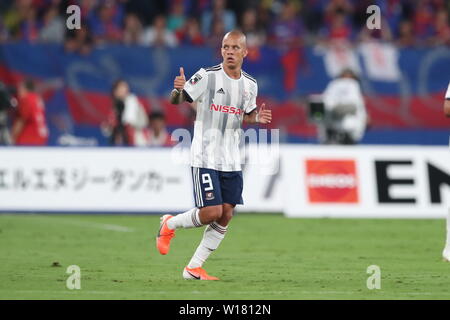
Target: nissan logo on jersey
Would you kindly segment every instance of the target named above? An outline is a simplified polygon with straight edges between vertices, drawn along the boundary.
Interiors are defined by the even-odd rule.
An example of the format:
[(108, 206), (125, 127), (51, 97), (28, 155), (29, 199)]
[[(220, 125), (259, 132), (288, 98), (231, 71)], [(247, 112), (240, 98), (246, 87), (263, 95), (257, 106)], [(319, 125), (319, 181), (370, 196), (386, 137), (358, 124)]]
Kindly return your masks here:
[(213, 103), (212, 105), (211, 103), (210, 110), (212, 111), (216, 111), (233, 114), (241, 115), (243, 112), (243, 110), (236, 107), (230, 106), (221, 105), (217, 104), (217, 105)]

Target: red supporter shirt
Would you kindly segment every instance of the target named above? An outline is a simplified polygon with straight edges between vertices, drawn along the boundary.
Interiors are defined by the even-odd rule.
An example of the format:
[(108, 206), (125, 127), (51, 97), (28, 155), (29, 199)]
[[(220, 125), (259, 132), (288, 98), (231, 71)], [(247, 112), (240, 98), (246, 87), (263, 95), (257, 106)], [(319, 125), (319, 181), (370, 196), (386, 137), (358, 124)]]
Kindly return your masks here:
[(18, 135), (16, 142), (17, 145), (46, 145), (48, 138), (48, 131), (45, 119), (45, 112), (44, 105), (40, 97), (34, 93), (30, 93), (18, 99), (18, 117), (25, 122), (22, 131)]

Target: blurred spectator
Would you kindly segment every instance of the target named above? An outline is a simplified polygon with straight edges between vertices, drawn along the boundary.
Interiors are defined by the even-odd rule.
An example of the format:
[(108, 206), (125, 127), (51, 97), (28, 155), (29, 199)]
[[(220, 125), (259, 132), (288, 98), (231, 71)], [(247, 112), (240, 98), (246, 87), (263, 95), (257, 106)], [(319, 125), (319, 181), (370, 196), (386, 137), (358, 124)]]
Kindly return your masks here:
[(297, 15), (299, 8), (295, 1), (287, 1), (283, 6), (281, 11), (273, 23), (270, 28), (269, 39), (270, 43), (274, 45), (282, 51), (288, 51), (294, 48), (299, 48), (302, 43), (302, 37), (304, 34), (304, 28), (300, 17)]
[(111, 145), (120, 145), (122, 144), (132, 146), (143, 146), (147, 145), (146, 130), (148, 126), (148, 119), (146, 111), (135, 95), (131, 93), (128, 83), (123, 80), (119, 80), (114, 83), (112, 91), (113, 95), (113, 100), (115, 115), (115, 121), (110, 141)]
[(397, 46), (402, 47), (409, 47), (414, 46), (416, 42), (415, 40), (415, 36), (414, 36), (412, 23), (408, 20), (404, 20), (400, 23), (399, 28), (398, 37), (396, 41)]
[(3, 17), (3, 21), (5, 26), (9, 31), (13, 39), (21, 36), (20, 31), (20, 27), (22, 22), (25, 18), (32, 4), (32, 0), (15, 0), (10, 8)]
[(298, 69), (303, 58), (301, 49), (302, 45), (302, 38), (304, 35), (304, 28), (298, 13), (299, 7), (297, 2), (293, 1), (289, 1), (283, 4), (280, 14), (277, 16), (270, 29), (269, 42), (280, 51), (281, 57), (281, 61), (284, 71), (284, 88), (289, 92), (293, 90), (296, 85)]
[(21, 39), (31, 42), (36, 42), (34, 41), (38, 40), (41, 24), (38, 20), (37, 17), (37, 10), (34, 6), (30, 6), (26, 12), (24, 20), (21, 22), (20, 27), (20, 35)]
[(66, 27), (64, 19), (60, 16), (59, 17), (58, 7), (54, 5), (49, 8), (44, 14), (43, 19), (43, 25), (40, 31), (39, 35), (39, 39), (44, 42), (61, 43), (63, 42), (64, 38), (65, 29)]
[[(158, 1), (136, 0), (10, 0), (0, 2), (1, 17), (0, 22), (0, 42), (19, 40), (61, 43), (65, 27), (65, 10), (69, 4), (79, 4), (81, 11), (82, 23), (88, 27), (76, 37), (74, 32), (67, 38), (72, 38), (66, 45), (69, 51), (89, 53), (91, 44), (116, 43), (173, 46), (180, 42), (186, 45), (200, 45), (205, 44), (215, 47), (219, 44), (218, 36), (236, 28), (236, 17), (239, 17), (239, 25), (247, 35), (250, 51), (249, 59), (257, 57), (258, 51), (253, 49), (259, 47), (266, 42), (281, 47), (280, 51), (287, 52), (291, 44), (286, 44), (286, 39), (296, 38), (304, 43), (341, 40), (355, 42), (355, 35), (359, 35), (358, 39), (391, 41), (401, 46), (432, 45), (449, 45), (448, 1), (442, 0), (267, 0), (232, 1), (222, 0), (174, 0)], [(366, 29), (367, 7), (374, 4), (378, 5), (383, 16), (382, 27), (379, 31)], [(77, 37), (91, 39), (87, 41), (71, 41)]]
[(401, 21), (402, 21), (403, 10), (402, 9), (402, 0), (383, 0), (381, 1), (377, 1), (377, 3), (380, 7), (380, 10), (383, 18), (382, 25), (383, 30), (387, 25), (392, 35), (390, 36), (397, 36), (396, 32), (399, 31)]
[(150, 126), (147, 145), (150, 146), (171, 146), (173, 143), (171, 139), (170, 135), (167, 130), (166, 127), (165, 117), (163, 113), (159, 112), (152, 112), (149, 117), (149, 124)]
[(123, 15), (123, 10), (119, 2), (115, 2), (111, 0), (104, 0), (98, 9), (96, 14), (90, 16), (89, 23), (90, 29), (92, 33), (95, 43), (114, 42), (119, 42), (122, 38), (122, 30), (121, 23)]
[(172, 6), (168, 18), (167, 23), (167, 27), (170, 31), (175, 32), (176, 32), (181, 29), (184, 25), (186, 21), (184, 4), (183, 0), (175, 0), (172, 2)]
[(352, 27), (347, 15), (346, 15), (345, 11), (338, 10), (333, 13), (329, 15), (328, 20), (329, 18), (329, 24), (322, 29), (322, 35), (326, 41), (330, 42), (335, 41), (343, 41), (350, 42), (354, 36)]
[(4, 22), (0, 21), (0, 43), (3, 43), (7, 41), (10, 37), (9, 31), (3, 23)]
[(260, 26), (264, 31), (267, 37), (268, 32), (268, 28), (270, 27), (273, 18), (271, 10), (271, 5), (270, 1), (261, 1), (258, 6), (255, 7), (255, 8), (257, 12), (257, 19)]
[(432, 8), (427, 0), (418, 0), (418, 2), (413, 19), (414, 33), (419, 43), (424, 44), (428, 38), (432, 35), (433, 25), (433, 15)]
[(304, 0), (302, 10), (304, 20), (309, 32), (314, 34), (317, 33), (322, 26), (322, 23), (324, 14), (324, 10), (327, 0)]
[(152, 26), (145, 29), (140, 41), (141, 44), (147, 46), (164, 46), (173, 47), (177, 46), (178, 42), (173, 32), (167, 29), (166, 24), (166, 19), (164, 15), (159, 15), (155, 17), (155, 18)]
[(381, 17), (381, 26), (383, 26), (379, 29), (369, 29), (365, 26), (363, 26), (361, 30), (359, 35), (359, 39), (362, 41), (392, 41), (392, 33), (389, 25), (387, 21), (383, 15)]
[(18, 107), (16, 117), (11, 132), (12, 143), (18, 145), (46, 145), (48, 138), (48, 131), (45, 116), (45, 109), (44, 104), (40, 96), (35, 91), (35, 87), (32, 80), (25, 80), (18, 85)]
[(325, 18), (329, 23), (331, 19), (332, 20), (336, 13), (339, 12), (343, 14), (345, 16), (350, 16), (353, 14), (354, 10), (353, 4), (348, 0), (330, 0), (326, 6), (325, 9)]
[(176, 34), (178, 40), (180, 44), (185, 45), (201, 46), (205, 44), (205, 40), (201, 33), (200, 26), (198, 20), (194, 17), (190, 17), (186, 22), (182, 29), (179, 29)]
[(91, 53), (93, 42), (88, 26), (84, 24), (82, 24), (80, 29), (75, 29), (71, 30), (67, 29), (66, 34), (64, 46), (66, 52), (72, 53), (76, 53), (84, 55)]
[[(370, 6), (376, 4), (377, 6), (380, 1), (379, 1), (377, 0), (360, 0), (356, 1), (352, 1), (352, 13), (348, 16), (351, 20), (352, 25), (354, 26), (356, 30), (359, 30), (365, 26), (366, 26), (367, 20), (369, 16), (367, 13), (367, 8)], [(382, 1), (386, 1), (384, 0), (380, 0)], [(383, 13), (382, 9), (381, 12)]]
[(143, 27), (141, 22), (139, 18), (136, 14), (132, 13), (130, 13), (126, 15), (124, 23), (123, 40), (124, 43), (128, 45), (137, 44), (139, 44), (143, 31)]
[(147, 25), (151, 24), (155, 17), (159, 14), (166, 11), (166, 7), (167, 1), (143, 0), (128, 0), (125, 4), (125, 8), (127, 13), (133, 13), (138, 15), (143, 25)]
[(338, 78), (331, 81), (326, 88), (323, 94), (323, 102), (325, 106), (325, 116), (324, 121), (318, 126), (319, 142), (327, 144), (354, 144), (361, 140), (364, 134), (368, 120), (367, 114), (363, 97), (359, 83), (355, 74), (351, 69), (345, 69)]
[(249, 8), (243, 13), (241, 23), (241, 31), (246, 35), (247, 39), (248, 59), (253, 60), (257, 60), (260, 54), (259, 49), (265, 42), (266, 38), (264, 30), (258, 25), (257, 12), (254, 8)]
[(74, 4), (79, 5), (80, 9), (80, 12), (82, 19), (83, 22), (89, 23), (94, 19), (96, 19), (96, 10), (99, 4), (99, 0), (79, 0)]
[(450, 45), (450, 29), (448, 16), (448, 12), (444, 9), (440, 9), (440, 10), (436, 12), (436, 17), (435, 15), (433, 30), (431, 38), (429, 39), (429, 43), (436, 46), (443, 45)]
[(226, 0), (212, 0), (212, 9), (204, 12), (202, 16), (202, 31), (203, 35), (208, 36), (212, 35), (214, 32), (215, 23), (219, 23), (216, 21), (220, 21), (223, 25), (224, 33), (228, 32), (235, 28), (236, 24), (236, 18), (235, 13), (230, 10), (226, 9)]
[(16, 104), (16, 101), (11, 96), (6, 86), (0, 81), (0, 145), (11, 145), (11, 139), (10, 134), (8, 128), (8, 114)]
[(226, 32), (224, 23), (222, 19), (214, 19), (212, 23), (212, 28), (211, 32), (207, 38), (207, 45), (211, 47), (217, 51), (218, 49), (218, 56), (220, 56), (220, 49), (222, 45), (222, 41), (223, 37)]
[(129, 141), (123, 120), (123, 114), (125, 107), (125, 100), (129, 92), (128, 84), (123, 80), (118, 80), (113, 84), (112, 89), (113, 110), (113, 114), (110, 120), (109, 125), (112, 129), (110, 133), (110, 145), (129, 145)]

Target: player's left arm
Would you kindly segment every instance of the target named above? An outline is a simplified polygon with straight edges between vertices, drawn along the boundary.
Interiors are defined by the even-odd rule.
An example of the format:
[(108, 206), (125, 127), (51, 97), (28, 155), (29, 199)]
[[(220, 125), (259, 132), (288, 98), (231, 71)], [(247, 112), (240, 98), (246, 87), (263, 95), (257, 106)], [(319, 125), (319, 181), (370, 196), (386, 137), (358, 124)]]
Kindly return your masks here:
[(255, 84), (252, 84), (250, 88), (250, 99), (247, 105), (244, 109), (245, 113), (244, 114), (243, 121), (250, 124), (257, 124), (255, 123), (267, 124), (271, 122), (272, 118), (271, 110), (267, 109), (264, 102), (259, 109), (259, 111), (256, 102), (256, 98), (258, 94), (258, 87), (255, 81)]
[(243, 119), (246, 123), (253, 124), (257, 123), (266, 124), (271, 123), (272, 117), (271, 111), (270, 109), (266, 109), (265, 104), (264, 102), (259, 109), (259, 112), (255, 109), (249, 113), (248, 114), (244, 114), (244, 119)]

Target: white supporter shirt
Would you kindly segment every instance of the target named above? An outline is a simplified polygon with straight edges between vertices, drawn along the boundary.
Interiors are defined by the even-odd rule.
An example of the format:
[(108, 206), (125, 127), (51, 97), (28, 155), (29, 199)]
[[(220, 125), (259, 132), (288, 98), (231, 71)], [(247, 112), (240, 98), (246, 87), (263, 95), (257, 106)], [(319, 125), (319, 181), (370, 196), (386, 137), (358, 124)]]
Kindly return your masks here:
[(210, 68), (201, 68), (185, 83), (184, 90), (197, 105), (197, 113), (194, 128), (194, 135), (191, 147), (191, 166), (195, 167), (215, 169), (221, 171), (241, 171), (241, 156), (239, 147), (241, 138), (243, 116), (256, 109), (256, 99), (258, 91), (256, 80), (242, 70), (240, 79), (232, 79), (225, 72), (221, 64)]
[(125, 107), (122, 115), (122, 119), (123, 123), (132, 127), (133, 129), (133, 145), (138, 146), (147, 146), (147, 139), (145, 132), (145, 130), (148, 126), (148, 118), (145, 109), (134, 94), (130, 94), (125, 98), (124, 103)]
[(158, 31), (153, 27), (148, 27), (150, 28), (146, 28), (139, 39), (139, 43), (144, 46), (153, 46), (157, 44), (156, 42), (158, 41), (158, 37), (161, 36), (163, 41), (163, 44), (169, 47), (175, 47), (178, 45), (178, 41), (174, 33), (167, 29), (163, 30), (161, 34), (158, 34)]

